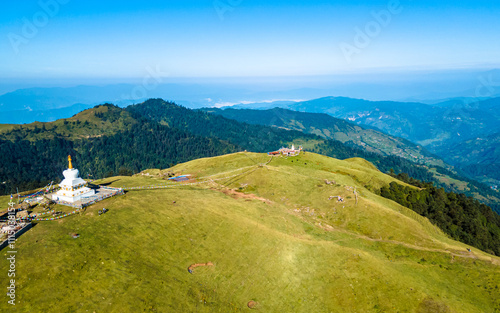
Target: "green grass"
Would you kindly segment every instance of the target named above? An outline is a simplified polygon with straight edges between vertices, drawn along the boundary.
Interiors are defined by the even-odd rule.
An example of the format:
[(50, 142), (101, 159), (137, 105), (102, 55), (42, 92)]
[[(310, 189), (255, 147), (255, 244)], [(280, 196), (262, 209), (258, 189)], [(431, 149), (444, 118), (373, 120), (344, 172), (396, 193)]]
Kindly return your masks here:
[[(195, 160), (164, 171), (215, 178), (234, 175), (236, 169), (254, 166), (255, 171), (225, 180), (194, 186), (181, 186), (169, 189), (131, 191), (89, 207), (84, 213), (58, 221), (40, 223), (17, 241), (17, 312), (236, 312), (249, 311), (246, 305), (250, 300), (257, 301), (259, 312), (439, 312), (439, 308), (453, 312), (493, 312), (500, 309), (500, 276), (499, 259), (474, 249), (475, 258), (466, 257), (465, 245), (449, 239), (425, 219), (387, 199), (382, 199), (365, 188), (367, 184), (376, 187), (394, 180), (360, 159), (341, 161), (309, 153), (294, 158), (276, 158), (266, 167), (257, 166), (270, 158), (262, 154), (240, 153), (216, 158)], [(117, 186), (146, 186), (166, 181), (156, 178), (137, 175), (133, 177), (114, 177), (101, 182)], [(190, 275), (186, 269), (190, 264), (211, 262), (216, 266), (196, 268)], [(6, 273), (7, 263), (4, 249), (0, 261), (0, 273)], [(340, 204), (327, 197), (340, 194), (347, 200)], [(360, 199), (356, 205), (353, 191), (345, 187), (356, 187)], [(228, 194), (229, 189), (247, 193), (246, 197)], [(103, 206), (111, 211), (101, 216), (96, 214)], [(9, 309), (6, 298), (0, 304), (0, 310)], [(326, 185), (324, 179), (335, 180), (335, 184)], [(79, 233), (81, 238), (74, 239), (68, 234)], [(5, 274), (0, 280), (5, 286), (7, 278)], [(161, 171), (148, 171), (157, 175)]]
[(0, 133), (9, 131), (13, 129), (16, 125), (14, 124), (0, 124)]
[(446, 175), (441, 174), (436, 171), (436, 169), (432, 168), (431, 171), (434, 175), (435, 178), (439, 180), (439, 182), (440, 182), (447, 185), (447, 186), (451, 186), (453, 184), (457, 190), (462, 192), (470, 190), (470, 188), (467, 182), (457, 180), (450, 177)]

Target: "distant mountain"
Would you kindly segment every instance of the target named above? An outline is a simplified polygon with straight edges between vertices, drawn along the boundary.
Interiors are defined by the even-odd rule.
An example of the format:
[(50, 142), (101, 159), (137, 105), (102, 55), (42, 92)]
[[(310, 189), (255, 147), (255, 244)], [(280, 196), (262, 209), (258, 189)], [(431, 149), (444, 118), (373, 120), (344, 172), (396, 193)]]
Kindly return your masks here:
[(115, 84), (117, 85), (95, 86), (80, 86), (61, 88), (57, 87), (51, 88), (36, 88), (20, 89), (0, 96), (0, 112), (13, 111), (42, 111), (65, 108), (78, 103), (84, 103), (92, 106), (105, 102), (114, 103), (122, 107), (128, 105), (146, 100), (154, 94), (164, 94), (192, 104), (196, 106), (197, 101), (201, 101), (204, 104), (209, 103), (203, 99), (208, 98), (208, 91), (206, 87), (194, 85), (168, 84), (159, 84), (154, 88), (149, 86), (145, 87), (141, 84)]
[[(488, 136), (500, 132), (500, 98), (493, 98), (475, 102), (462, 102), (455, 100), (445, 105), (439, 106), (433, 106), (421, 103), (413, 103), (382, 101), (371, 101), (341, 97), (328, 97), (287, 105), (289, 109), (303, 112), (324, 113), (377, 129), (393, 136), (401, 137), (421, 145), (441, 157), (446, 161), (459, 160), (467, 156), (458, 150), (452, 150), (453, 146), (475, 138), (483, 138), (487, 141)], [(454, 163), (454, 165), (463, 166), (468, 166), (468, 163)], [(498, 176), (495, 174), (488, 177)]]
[(379, 129), (391, 135), (401, 137), (416, 142), (427, 137), (430, 130), (425, 127), (425, 119), (432, 116), (436, 113), (437, 109), (431, 106), (420, 103), (408, 103), (388, 101), (371, 101), (341, 97), (327, 97), (308, 101), (300, 102), (287, 106), (287, 108), (295, 111), (315, 113), (326, 113), (332, 116)]
[(292, 105), (298, 101), (283, 101), (277, 100), (275, 101), (259, 102), (255, 102), (238, 104), (230, 106), (224, 106), (225, 108), (240, 109), (250, 109), (250, 108), (255, 110), (258, 109), (268, 109), (271, 107), (276, 107), (280, 108), (285, 107)]
[(337, 140), (351, 146), (384, 155), (394, 155), (408, 159), (414, 162), (430, 165), (447, 166), (443, 161), (429, 152), (424, 148), (404, 139), (388, 135), (382, 132), (371, 129), (366, 129), (358, 125), (321, 113), (307, 113), (277, 108), (266, 110), (252, 110), (246, 109), (238, 110), (231, 108), (223, 109), (212, 109), (206, 108), (202, 111), (219, 115), (242, 122), (272, 126), (285, 129), (297, 130), (303, 132), (320, 136), (327, 139)]
[(93, 105), (81, 104), (75, 104), (71, 106), (56, 109), (38, 110), (22, 110), (1, 112), (0, 119), (0, 123), (20, 124), (27, 123), (31, 123), (36, 121), (41, 122), (49, 122), (64, 118), (68, 118), (82, 111), (93, 107)]
[[(488, 82), (494, 83), (500, 81), (500, 70), (484, 71), (429, 71), (344, 74), (325, 76), (265, 78), (212, 78), (201, 79), (185, 78), (170, 78), (158, 68), (154, 69), (148, 68), (145, 76), (119, 84), (109, 84), (109, 80), (95, 80), (75, 81), (75, 86), (62, 88), (58, 87), (13, 89), (17, 86), (36, 86), (35, 82), (27, 82), (0, 81), (0, 90), (13, 90), (4, 94), (0, 94), (0, 112), (11, 111), (42, 111), (68, 107), (78, 103), (93, 105), (109, 102), (121, 107), (142, 102), (150, 98), (166, 98), (174, 100), (178, 103), (190, 108), (215, 107), (237, 105), (241, 108), (247, 105), (261, 106), (272, 101), (295, 101), (303, 99), (314, 99), (334, 95), (375, 100), (389, 100), (410, 99), (414, 102), (424, 99), (435, 105), (438, 98), (444, 101), (459, 97), (473, 98), (494, 96), (500, 94), (500, 89), (496, 86), (485, 86), (478, 95), (477, 88)], [(282, 103), (276, 102), (271, 108), (277, 106), (281, 107)], [(27, 119), (21, 123), (34, 122)], [(65, 82), (66, 87), (71, 82)]]
[(451, 107), (463, 105), (469, 105), (479, 101), (482, 101), (490, 99), (492, 99), (488, 97), (459, 97), (455, 98), (445, 99), (431, 101), (427, 102), (421, 102), (423, 103), (430, 104), (437, 107)]
[(0, 96), (0, 111), (15, 111), (26, 110), (38, 111), (58, 109), (71, 106), (78, 103), (83, 103), (91, 105), (106, 102), (113, 102), (120, 99), (120, 95), (130, 93), (134, 85), (124, 85), (117, 85), (101, 87), (97, 86), (79, 86), (64, 88), (55, 87), (53, 88), (36, 88), (20, 89)]
[[(100, 86), (92, 86), (84, 85), (71, 87), (33, 88), (19, 89), (0, 96), (0, 112), (23, 111), (27, 113), (34, 111), (44, 111), (65, 108), (78, 103), (83, 103), (92, 106), (106, 102), (115, 104), (121, 107), (125, 107), (132, 104), (140, 103), (154, 97), (167, 97), (174, 100), (178, 103), (191, 108), (198, 108), (210, 106), (221, 106), (225, 104), (235, 104), (241, 101), (256, 103), (263, 101), (263, 105), (270, 99), (310, 99), (328, 94), (327, 92), (310, 88), (290, 89), (279, 91), (254, 91), (249, 87), (227, 84), (162, 83), (161, 79), (155, 81), (152, 77), (147, 85), (140, 82), (136, 84), (120, 84)], [(28, 119), (19, 121), (23, 123), (33, 122)]]
[(387, 133), (404, 138), (423, 145), (432, 147), (434, 142), (440, 142), (444, 140), (453, 141), (462, 141), (464, 137), (472, 138), (480, 134), (491, 134), (497, 132), (500, 128), (497, 122), (500, 117), (500, 98), (487, 99), (470, 104), (466, 103), (459, 103), (449, 107), (439, 107), (418, 103), (412, 103), (385, 101), (371, 101), (339, 97), (327, 97), (293, 104), (288, 106), (289, 109), (305, 112), (326, 113), (333, 116), (380, 129)]

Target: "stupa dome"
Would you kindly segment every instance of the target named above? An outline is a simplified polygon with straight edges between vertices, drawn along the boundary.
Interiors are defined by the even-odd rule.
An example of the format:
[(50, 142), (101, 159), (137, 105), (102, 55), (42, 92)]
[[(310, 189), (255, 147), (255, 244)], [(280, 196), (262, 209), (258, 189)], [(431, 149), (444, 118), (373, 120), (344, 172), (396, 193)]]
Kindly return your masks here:
[(64, 178), (68, 180), (74, 180), (78, 178), (79, 178), (79, 171), (80, 170), (72, 168), (74, 169), (68, 169), (64, 171), (63, 172)]

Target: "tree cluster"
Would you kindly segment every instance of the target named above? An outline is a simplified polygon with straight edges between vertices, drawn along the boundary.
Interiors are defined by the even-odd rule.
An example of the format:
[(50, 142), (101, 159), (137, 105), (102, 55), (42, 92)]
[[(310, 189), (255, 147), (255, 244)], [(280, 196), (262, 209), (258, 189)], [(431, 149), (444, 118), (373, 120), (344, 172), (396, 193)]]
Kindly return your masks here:
[(420, 188), (415, 188), (401, 185), (396, 182), (392, 182), (389, 186), (385, 186), (380, 189), (380, 195), (384, 197), (392, 200), (406, 207), (427, 218), (452, 238), (467, 244), (478, 248), (491, 254), (500, 255), (500, 216), (491, 210), (491, 208), (480, 202), (463, 194), (459, 194), (451, 192), (447, 192), (442, 188), (437, 188), (431, 183), (427, 183), (416, 180), (410, 177), (406, 174), (400, 174), (397, 177), (406, 182)]

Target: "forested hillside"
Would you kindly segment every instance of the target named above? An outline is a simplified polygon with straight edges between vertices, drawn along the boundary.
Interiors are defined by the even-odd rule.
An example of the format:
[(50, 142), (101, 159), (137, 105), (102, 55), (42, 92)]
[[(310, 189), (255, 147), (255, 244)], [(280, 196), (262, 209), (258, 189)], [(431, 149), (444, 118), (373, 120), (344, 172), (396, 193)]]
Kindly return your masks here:
[(446, 145), (436, 148), (440, 154), (447, 155), (451, 163), (461, 165), (464, 171), (472, 177), (482, 178), (483, 180), (487, 181), (486, 177), (490, 177), (491, 184), (497, 185), (500, 180), (500, 133), (496, 133), (492, 135), (465, 140), (454, 145)]
[(405, 182), (420, 187), (417, 189), (402, 185), (392, 181), (389, 186), (385, 186), (381, 188), (380, 193), (383, 197), (393, 200), (423, 216), (427, 217), (433, 223), (454, 239), (476, 247), (492, 254), (500, 255), (500, 215), (494, 213), (491, 208), (477, 201), (462, 194), (448, 193), (442, 188), (437, 188), (431, 183), (425, 183), (411, 178), (405, 174), (394, 176)]

